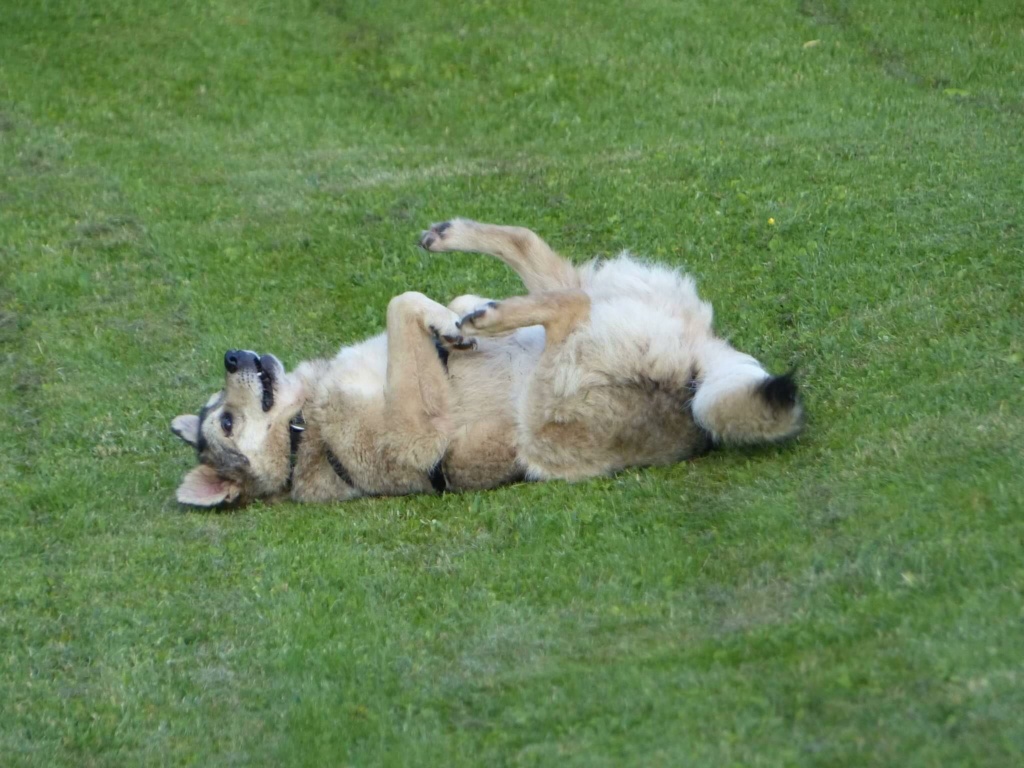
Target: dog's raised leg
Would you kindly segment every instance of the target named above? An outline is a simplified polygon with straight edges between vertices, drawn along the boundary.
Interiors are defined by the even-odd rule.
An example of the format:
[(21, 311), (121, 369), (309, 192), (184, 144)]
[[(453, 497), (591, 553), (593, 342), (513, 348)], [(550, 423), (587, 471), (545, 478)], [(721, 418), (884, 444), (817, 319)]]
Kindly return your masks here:
[(520, 227), (488, 224), (457, 218), (433, 226), (422, 234), (419, 244), (425, 250), (436, 253), (457, 251), (482, 253), (496, 257), (513, 269), (520, 277), (529, 293), (575, 288), (580, 286), (578, 273), (571, 263), (554, 252), (547, 243), (531, 230)]
[(591, 398), (593, 373), (581, 359), (581, 346), (585, 348), (590, 328), (591, 298), (579, 288), (544, 292), (489, 303), (461, 318), (460, 328), (465, 332), (483, 335), (504, 334), (521, 327), (540, 325), (545, 329), (545, 347), (531, 375), (526, 391), (517, 404), (517, 456), (529, 480), (558, 479), (575, 480), (602, 474), (620, 468), (622, 464), (613, 444), (619, 417), (600, 386), (595, 397)]
[(387, 311), (388, 354), (385, 399), (385, 423), (390, 442), (407, 464), (427, 470), (434, 466), (444, 454), (447, 430), (449, 389), (445, 368), (439, 356), (438, 345), (460, 349), (472, 348), (476, 342), (464, 337), (456, 324), (457, 315), (419, 292), (408, 292), (391, 299)]
[(459, 330), (481, 335), (502, 335), (524, 327), (540, 325), (545, 328), (545, 350), (561, 344), (570, 334), (589, 319), (590, 297), (579, 289), (549, 291), (511, 298), (499, 302), (491, 301), (462, 317), (458, 324)]
[[(463, 337), (456, 325), (457, 315), (422, 294), (409, 291), (390, 300), (386, 316), (387, 333), (342, 351), (335, 360), (318, 362), (327, 373), (337, 364), (335, 376), (312, 377), (311, 386), (319, 388), (306, 409), (307, 435), (300, 446), (292, 497), (305, 502), (352, 498), (359, 495), (419, 493), (439, 489), (439, 482), (445, 482), (441, 464), (449, 446), (449, 384), (444, 359), (449, 348), (471, 348), (476, 342)], [(386, 365), (381, 393), (380, 365), (383, 352)], [(345, 365), (345, 354), (351, 354), (352, 365)]]

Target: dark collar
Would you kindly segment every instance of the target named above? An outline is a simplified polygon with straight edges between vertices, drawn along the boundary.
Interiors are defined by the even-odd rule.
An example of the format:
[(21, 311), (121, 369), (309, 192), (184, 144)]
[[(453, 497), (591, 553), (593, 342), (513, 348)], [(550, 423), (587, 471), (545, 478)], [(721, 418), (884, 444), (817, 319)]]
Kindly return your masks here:
[[(290, 448), (290, 468), (287, 484), (288, 490), (292, 487), (295, 468), (297, 461), (297, 452), (304, 437), (306, 424), (301, 412), (289, 422)], [(341, 480), (348, 485), (355, 488), (352, 477), (334, 453), (325, 447), (326, 458), (329, 464)]]
[(289, 462), (290, 468), (286, 487), (290, 491), (292, 487), (295, 468), (297, 461), (297, 454), (305, 433), (305, 423), (303, 415), (300, 411), (289, 423), (289, 431), (290, 447)]
[(335, 454), (329, 449), (325, 448), (326, 458), (329, 464), (337, 475), (343, 482), (351, 487), (355, 488), (355, 484), (350, 474)]
[[(288, 490), (292, 488), (298, 450), (304, 437), (306, 424), (301, 412), (289, 422), (290, 452), (289, 460), (290, 466), (287, 484)], [(341, 480), (350, 486), (355, 487), (352, 477), (331, 450), (325, 448), (327, 461)]]

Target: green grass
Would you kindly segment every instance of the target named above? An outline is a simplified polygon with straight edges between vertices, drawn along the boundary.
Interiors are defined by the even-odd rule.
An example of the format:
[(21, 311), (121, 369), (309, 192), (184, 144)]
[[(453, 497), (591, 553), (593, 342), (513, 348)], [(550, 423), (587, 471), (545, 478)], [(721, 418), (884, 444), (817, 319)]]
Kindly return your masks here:
[[(1024, 460), (1024, 229), (1024, 10), (1016, 0), (698, 2), (586, 3), (482, 0), (457, 4), (325, 0), (281, 3), (8, 2), (0, 32), (0, 441), (0, 762), (8, 766), (217, 765), (773, 765), (1012, 766), (1024, 753)], [(443, 300), (467, 291), (502, 296), (519, 290), (502, 266), (468, 254), (431, 258), (412, 247), (419, 228), (455, 214), (530, 226), (577, 259), (628, 248), (692, 270), (727, 336), (777, 370), (798, 365), (810, 416), (806, 434), (787, 448), (716, 453), (691, 463), (580, 484), (522, 485), (480, 494), (361, 501), (343, 506), (255, 506), (231, 515), (181, 511), (172, 493), (194, 456), (168, 432), (171, 417), (197, 408), (219, 384), (218, 357), (231, 345), (274, 351), (290, 365), (380, 330), (388, 297), (412, 287)]]

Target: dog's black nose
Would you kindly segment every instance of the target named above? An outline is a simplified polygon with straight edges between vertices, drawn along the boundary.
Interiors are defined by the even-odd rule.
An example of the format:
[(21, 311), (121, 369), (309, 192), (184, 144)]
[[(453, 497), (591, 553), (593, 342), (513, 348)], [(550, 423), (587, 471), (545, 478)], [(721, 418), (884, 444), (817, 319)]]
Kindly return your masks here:
[(233, 374), (240, 370), (244, 370), (249, 371), (258, 369), (259, 356), (254, 352), (246, 350), (229, 350), (225, 353), (224, 360), (225, 369), (229, 374)]

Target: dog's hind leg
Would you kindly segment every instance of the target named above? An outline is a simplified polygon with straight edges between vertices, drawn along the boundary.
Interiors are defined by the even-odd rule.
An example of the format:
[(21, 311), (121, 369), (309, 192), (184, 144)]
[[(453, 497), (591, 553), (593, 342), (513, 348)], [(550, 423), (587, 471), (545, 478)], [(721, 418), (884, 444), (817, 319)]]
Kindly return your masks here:
[(602, 445), (601, 425), (595, 423), (582, 383), (589, 377), (579, 358), (579, 344), (584, 343), (590, 328), (591, 298), (579, 288), (542, 292), (486, 304), (465, 315), (458, 324), (463, 332), (482, 335), (501, 335), (529, 326), (543, 326), (545, 333), (544, 349), (531, 374), (526, 390), (517, 405), (517, 456), (530, 479), (578, 479), (603, 473), (614, 467)]
[(770, 375), (754, 357), (733, 349), (725, 340), (713, 339), (703, 348), (699, 359), (700, 373), (697, 390), (692, 402), (692, 410), (695, 421), (712, 435), (714, 441), (732, 444), (748, 444), (783, 440), (799, 432), (803, 423), (803, 410), (799, 401), (796, 384), (791, 374), (776, 376)]
[(433, 226), (422, 234), (419, 244), (425, 250), (436, 253), (457, 251), (482, 253), (496, 257), (513, 269), (520, 276), (529, 294), (560, 289), (578, 288), (580, 284), (578, 272), (571, 263), (554, 252), (547, 243), (531, 230), (525, 228), (481, 223), (465, 219), (453, 219)]

